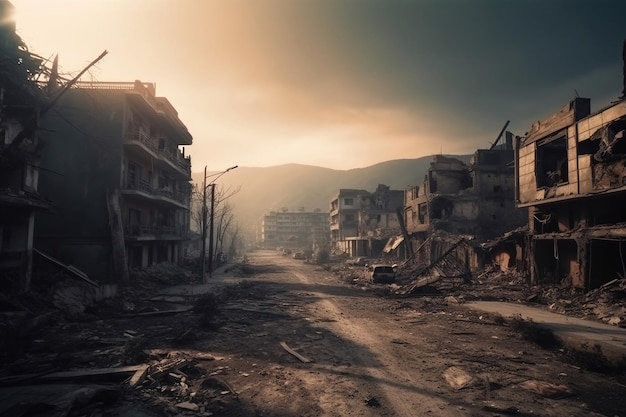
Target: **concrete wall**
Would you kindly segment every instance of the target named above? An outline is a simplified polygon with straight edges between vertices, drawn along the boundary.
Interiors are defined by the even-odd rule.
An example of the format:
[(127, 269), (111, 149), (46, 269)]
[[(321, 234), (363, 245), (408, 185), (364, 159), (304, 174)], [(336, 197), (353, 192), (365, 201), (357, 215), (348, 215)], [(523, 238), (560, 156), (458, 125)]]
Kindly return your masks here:
[(35, 246), (66, 263), (71, 264), (88, 273), (92, 278), (107, 279), (110, 271), (110, 249), (111, 245), (106, 197), (107, 189), (118, 188), (121, 180), (122, 150), (122, 132), (124, 104), (124, 93), (117, 91), (99, 91), (97, 95), (78, 89), (72, 89), (58, 102), (58, 109), (42, 120), (43, 133), (41, 137), (43, 149), (42, 166), (47, 168), (40, 173), (40, 192), (51, 199), (55, 208), (53, 213), (38, 215), (35, 234)]

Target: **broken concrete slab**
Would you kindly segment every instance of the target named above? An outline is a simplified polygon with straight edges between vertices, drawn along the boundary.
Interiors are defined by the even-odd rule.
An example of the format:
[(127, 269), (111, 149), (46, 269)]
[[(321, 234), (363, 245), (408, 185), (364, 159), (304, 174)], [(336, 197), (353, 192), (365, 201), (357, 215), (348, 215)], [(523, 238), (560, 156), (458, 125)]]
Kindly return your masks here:
[(537, 394), (544, 397), (556, 399), (560, 398), (564, 398), (575, 394), (575, 392), (567, 386), (558, 384), (550, 383), (545, 381), (537, 380), (528, 380), (519, 384), (519, 387)]
[(476, 381), (473, 376), (463, 369), (457, 366), (451, 366), (443, 372), (442, 376), (451, 387), (457, 390), (462, 389), (471, 385)]

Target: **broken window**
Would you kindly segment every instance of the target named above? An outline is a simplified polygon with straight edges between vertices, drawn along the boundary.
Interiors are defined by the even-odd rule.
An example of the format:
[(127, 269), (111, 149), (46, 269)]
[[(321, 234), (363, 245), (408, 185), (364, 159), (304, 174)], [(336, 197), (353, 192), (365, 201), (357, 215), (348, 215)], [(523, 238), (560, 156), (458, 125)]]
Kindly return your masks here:
[(599, 129), (592, 135), (588, 141), (583, 141), (579, 147), (588, 154), (593, 153), (595, 160), (599, 162), (610, 160), (613, 155), (622, 155), (626, 154), (626, 141), (623, 141), (626, 129), (626, 119), (619, 119)]
[(428, 215), (428, 207), (427, 203), (420, 203), (418, 207), (419, 216), (419, 220), (421, 224), (425, 224), (426, 223), (426, 219)]
[(537, 188), (546, 187), (551, 187), (568, 182), (567, 138), (566, 136), (560, 136), (555, 139), (547, 138), (541, 141), (537, 142), (536, 161), (536, 174)]
[(589, 213), (590, 215), (588, 221), (590, 226), (606, 225), (610, 225), (618, 223), (626, 223), (626, 212), (623, 210), (622, 201), (618, 195), (614, 198), (608, 199), (603, 199), (589, 206)]
[(572, 239), (558, 239), (539, 239), (535, 241), (534, 260), (538, 282), (546, 284), (551, 283), (556, 284), (565, 281), (574, 286), (580, 286), (580, 265), (578, 255), (578, 245), (576, 241)]
[(454, 206), (453, 202), (447, 199), (443, 198), (437, 198), (432, 201), (431, 206), (432, 211), (431, 211), (430, 215), (432, 219), (445, 219), (449, 217), (452, 213)]
[(626, 240), (615, 238), (599, 238), (590, 240), (589, 254), (588, 277), (586, 285), (587, 290), (591, 290), (600, 286), (614, 279), (622, 277), (626, 274), (626, 267), (622, 260), (626, 259)]

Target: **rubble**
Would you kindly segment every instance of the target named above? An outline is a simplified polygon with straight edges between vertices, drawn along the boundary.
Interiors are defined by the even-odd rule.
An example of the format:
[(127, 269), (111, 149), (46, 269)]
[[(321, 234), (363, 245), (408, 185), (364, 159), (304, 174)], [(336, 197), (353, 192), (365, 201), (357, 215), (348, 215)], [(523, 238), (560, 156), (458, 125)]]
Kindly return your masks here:
[(457, 366), (453, 366), (446, 369), (443, 373), (443, 377), (450, 386), (455, 389), (458, 390), (465, 388), (475, 383), (475, 378), (463, 369)]

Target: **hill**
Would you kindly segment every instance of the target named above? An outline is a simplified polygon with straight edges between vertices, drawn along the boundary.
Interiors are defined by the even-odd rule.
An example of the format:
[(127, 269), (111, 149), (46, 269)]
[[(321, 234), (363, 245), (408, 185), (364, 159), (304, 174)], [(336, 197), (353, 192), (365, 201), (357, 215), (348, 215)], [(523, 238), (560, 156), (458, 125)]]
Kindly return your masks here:
[[(398, 190), (403, 190), (410, 186), (422, 184), (433, 156), (428, 156), (415, 159), (403, 159), (387, 161), (364, 168), (345, 170), (335, 170), (327, 168), (306, 165), (290, 164), (268, 167), (240, 167), (227, 173), (218, 179), (219, 186), (234, 189), (240, 186), (240, 191), (228, 200), (233, 206), (239, 223), (247, 230), (252, 231), (256, 223), (265, 212), (281, 210), (284, 206), (292, 211), (304, 206), (305, 211), (319, 210), (328, 212), (331, 197), (341, 188), (356, 188), (374, 192), (378, 184), (384, 184)], [(201, 185), (203, 172), (192, 173), (193, 182)], [(453, 156), (468, 162), (470, 155)]]

